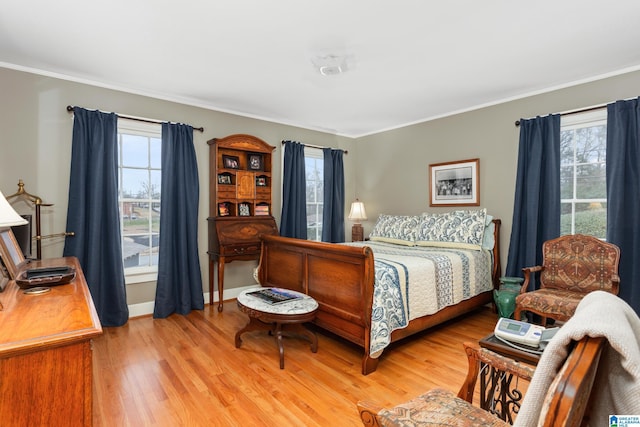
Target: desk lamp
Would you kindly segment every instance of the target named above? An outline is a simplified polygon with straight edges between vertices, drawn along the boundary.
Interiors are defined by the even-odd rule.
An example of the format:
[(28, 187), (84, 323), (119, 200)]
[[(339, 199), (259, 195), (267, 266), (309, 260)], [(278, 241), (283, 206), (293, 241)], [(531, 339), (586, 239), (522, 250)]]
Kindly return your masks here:
[(355, 221), (355, 222), (352, 228), (352, 241), (364, 241), (363, 228), (360, 221), (367, 219), (365, 208), (363, 203), (356, 199), (356, 201), (352, 203), (350, 212), (348, 218), (350, 220)]

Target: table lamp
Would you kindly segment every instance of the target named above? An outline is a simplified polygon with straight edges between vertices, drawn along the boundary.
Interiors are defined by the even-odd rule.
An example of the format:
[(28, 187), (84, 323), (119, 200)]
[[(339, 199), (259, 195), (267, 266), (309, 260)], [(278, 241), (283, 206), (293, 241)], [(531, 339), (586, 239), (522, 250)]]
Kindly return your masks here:
[(352, 241), (364, 241), (363, 228), (360, 221), (367, 219), (365, 208), (363, 203), (356, 199), (356, 201), (352, 203), (351, 208), (348, 219), (355, 222), (352, 228)]
[[(7, 229), (9, 233), (13, 234), (10, 228), (11, 226), (27, 224), (27, 221), (22, 217), (13, 209), (0, 190), (0, 231)], [(3, 272), (0, 275), (0, 291), (3, 291), (8, 281), (7, 275)], [(5, 269), (4, 265), (0, 265), (0, 269)]]

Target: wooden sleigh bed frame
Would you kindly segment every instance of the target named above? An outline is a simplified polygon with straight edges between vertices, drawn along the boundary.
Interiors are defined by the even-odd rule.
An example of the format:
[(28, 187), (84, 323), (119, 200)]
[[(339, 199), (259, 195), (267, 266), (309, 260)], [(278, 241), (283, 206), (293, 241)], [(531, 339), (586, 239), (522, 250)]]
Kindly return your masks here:
[[(318, 301), (319, 309), (314, 324), (362, 347), (364, 351), (362, 362), (362, 374), (366, 375), (377, 370), (378, 358), (371, 357), (369, 352), (374, 282), (374, 256), (371, 248), (311, 241), (277, 236), (262, 236), (262, 249), (258, 274), (261, 285), (287, 288), (308, 294)], [(493, 301), (493, 291), (488, 291), (440, 310), (436, 313), (411, 320), (406, 328), (395, 330), (391, 335), (391, 343), (452, 319)], [(495, 226), (494, 237), (492, 281), (494, 289), (498, 289), (501, 272), (499, 244), (500, 219), (493, 219)]]

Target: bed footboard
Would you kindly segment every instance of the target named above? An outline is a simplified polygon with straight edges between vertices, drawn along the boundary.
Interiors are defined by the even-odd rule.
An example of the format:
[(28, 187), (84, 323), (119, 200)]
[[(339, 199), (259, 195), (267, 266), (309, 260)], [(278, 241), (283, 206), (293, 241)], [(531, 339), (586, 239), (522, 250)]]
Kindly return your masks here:
[(372, 250), (367, 247), (356, 247), (275, 236), (263, 236), (261, 256), (258, 275), (262, 286), (283, 287), (305, 293), (317, 300), (320, 309), (314, 322), (320, 327), (336, 334), (364, 348), (363, 373), (366, 365), (375, 365), (376, 359), (369, 360), (368, 355), (374, 283), (374, 260)]

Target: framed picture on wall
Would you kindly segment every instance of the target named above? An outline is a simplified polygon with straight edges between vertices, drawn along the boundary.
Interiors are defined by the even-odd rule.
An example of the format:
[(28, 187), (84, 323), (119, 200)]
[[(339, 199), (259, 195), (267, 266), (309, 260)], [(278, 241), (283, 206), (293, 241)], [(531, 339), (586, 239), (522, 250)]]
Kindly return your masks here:
[(480, 206), (479, 171), (479, 159), (470, 159), (466, 160), (434, 164), (429, 165), (430, 187), (429, 185), (430, 206)]

